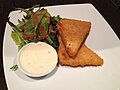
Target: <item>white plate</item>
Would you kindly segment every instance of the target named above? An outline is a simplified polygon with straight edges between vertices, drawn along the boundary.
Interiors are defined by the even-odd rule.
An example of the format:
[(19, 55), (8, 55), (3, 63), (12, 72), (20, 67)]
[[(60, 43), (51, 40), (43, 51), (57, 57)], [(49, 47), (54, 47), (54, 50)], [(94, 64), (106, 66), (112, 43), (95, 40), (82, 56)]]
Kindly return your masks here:
[[(82, 68), (80, 67), (76, 68), (72, 68), (63, 66), (59, 66), (56, 70), (49, 75), (45, 77), (41, 78), (31, 78), (26, 76), (22, 73), (21, 73), (19, 69), (15, 72), (10, 70), (9, 68), (16, 63), (16, 59), (15, 59), (17, 52), (17, 48), (10, 35), (12, 29), (7, 23), (4, 37), (3, 50), (3, 60), (5, 76), (8, 88), (8, 90), (120, 90), (120, 42), (118, 38), (106, 21), (94, 7), (93, 5), (89, 4), (74, 4), (72, 5), (68, 5), (54, 6), (46, 7), (52, 15), (59, 15), (62, 17), (70, 18), (88, 21), (91, 21), (92, 23), (91, 31), (87, 39), (86, 44), (87, 46), (93, 50), (104, 59), (104, 63), (103, 66), (99, 67), (86, 67)], [(9, 15), (11, 19), (10, 20), (15, 23), (17, 22), (17, 19), (22, 17), (23, 13), (18, 13), (21, 11), (13, 11)]]

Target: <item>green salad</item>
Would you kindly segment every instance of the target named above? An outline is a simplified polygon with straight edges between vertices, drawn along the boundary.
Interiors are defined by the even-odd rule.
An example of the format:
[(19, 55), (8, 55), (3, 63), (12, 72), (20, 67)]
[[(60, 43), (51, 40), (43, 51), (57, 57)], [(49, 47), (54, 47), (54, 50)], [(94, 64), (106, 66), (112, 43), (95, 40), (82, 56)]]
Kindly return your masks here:
[[(17, 9), (21, 10), (21, 11), (26, 13), (26, 15), (23, 15), (22, 21), (18, 19), (18, 24), (16, 25), (12, 23), (12, 22), (8, 20), (9, 25), (11, 26), (13, 30), (12, 29), (11, 36), (12, 38), (15, 43), (18, 47), (18, 51), (19, 50), (26, 44), (32, 42), (38, 42), (40, 41), (45, 42), (49, 44), (55, 48), (56, 49), (58, 48), (59, 44), (57, 36), (56, 26), (57, 22), (62, 18), (59, 15), (55, 16), (51, 16), (51, 14), (47, 11), (49, 10), (40, 7), (40, 5), (37, 5), (33, 6), (33, 7), (29, 9), (17, 8)], [(18, 68), (17, 65), (14, 65), (14, 66), (9, 69), (16, 71), (15, 70)], [(34, 9), (36, 8), (39, 7), (36, 11)]]

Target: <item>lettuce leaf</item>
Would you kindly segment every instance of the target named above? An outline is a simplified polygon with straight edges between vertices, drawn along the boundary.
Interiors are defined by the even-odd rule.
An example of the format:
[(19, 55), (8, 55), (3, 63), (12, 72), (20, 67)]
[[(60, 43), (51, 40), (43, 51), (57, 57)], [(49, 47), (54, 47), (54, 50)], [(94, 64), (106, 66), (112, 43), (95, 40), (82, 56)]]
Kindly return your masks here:
[(11, 36), (13, 40), (17, 46), (20, 46), (22, 42), (20, 38), (16, 32), (12, 31)]

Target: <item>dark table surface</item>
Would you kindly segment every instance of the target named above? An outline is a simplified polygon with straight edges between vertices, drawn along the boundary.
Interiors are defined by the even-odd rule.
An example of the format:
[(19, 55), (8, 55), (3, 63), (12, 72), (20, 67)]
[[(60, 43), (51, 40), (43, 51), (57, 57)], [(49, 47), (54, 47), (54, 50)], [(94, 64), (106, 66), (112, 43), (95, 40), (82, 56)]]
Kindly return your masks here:
[(20, 7), (27, 8), (32, 6), (36, 4), (41, 4), (43, 6), (57, 5), (68, 4), (74, 4), (89, 3), (93, 4), (96, 8), (102, 15), (105, 19), (110, 25), (119, 38), (120, 38), (120, 8), (118, 7), (114, 4), (113, 4), (111, 0), (0, 0), (0, 90), (7, 90), (7, 87), (4, 75), (3, 65), (2, 52), (3, 38), (6, 24), (7, 18), (10, 12), (14, 10), (16, 9), (14, 8)]

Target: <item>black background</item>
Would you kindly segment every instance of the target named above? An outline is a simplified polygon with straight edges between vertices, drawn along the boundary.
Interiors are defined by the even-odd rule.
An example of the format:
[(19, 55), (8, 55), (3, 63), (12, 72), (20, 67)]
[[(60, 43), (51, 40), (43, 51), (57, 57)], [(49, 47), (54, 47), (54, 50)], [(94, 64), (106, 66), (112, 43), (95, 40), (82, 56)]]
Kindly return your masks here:
[(0, 90), (7, 90), (6, 82), (5, 80), (3, 67), (2, 50), (4, 32), (7, 19), (8, 16), (11, 11), (15, 10), (15, 8), (19, 7), (26, 8), (30, 7), (36, 4), (41, 4), (41, 6), (46, 6), (57, 5), (70, 4), (74, 4), (89, 3), (93, 4), (96, 8), (102, 15), (110, 25), (119, 38), (120, 38), (120, 8), (118, 7), (114, 4), (113, 4), (111, 0), (0, 0)]

